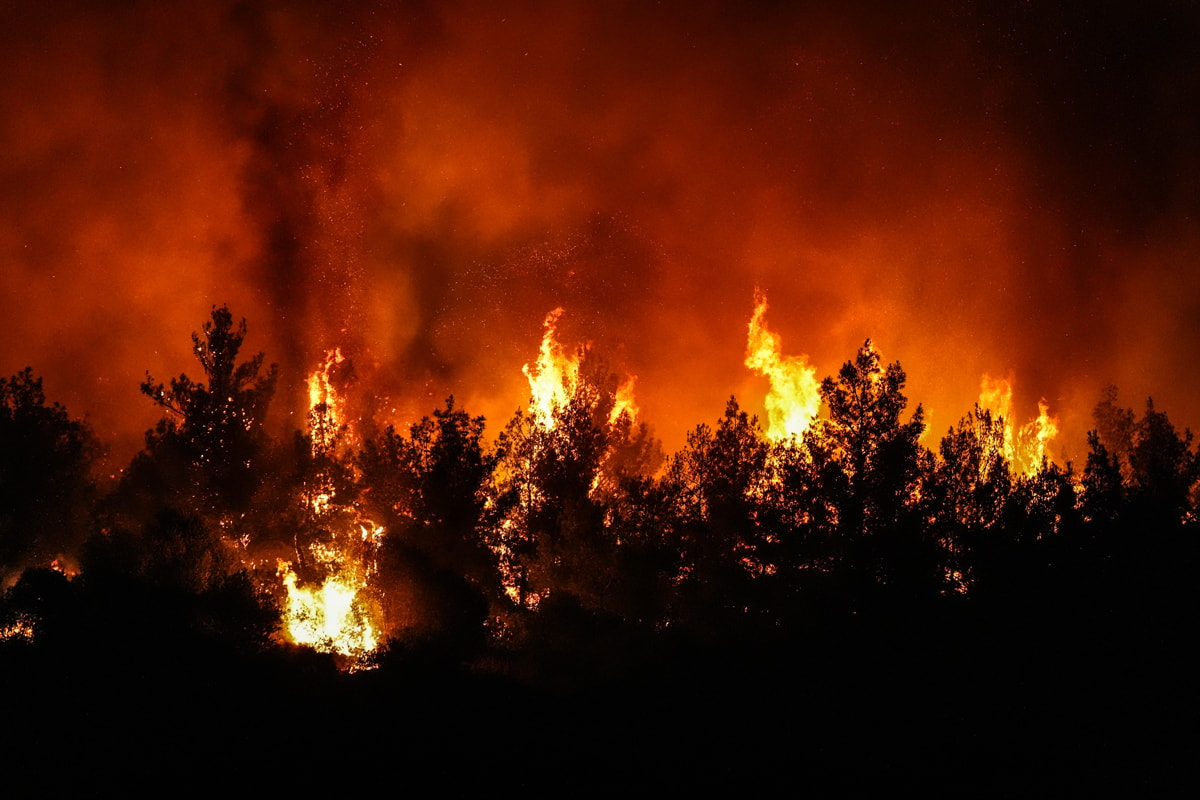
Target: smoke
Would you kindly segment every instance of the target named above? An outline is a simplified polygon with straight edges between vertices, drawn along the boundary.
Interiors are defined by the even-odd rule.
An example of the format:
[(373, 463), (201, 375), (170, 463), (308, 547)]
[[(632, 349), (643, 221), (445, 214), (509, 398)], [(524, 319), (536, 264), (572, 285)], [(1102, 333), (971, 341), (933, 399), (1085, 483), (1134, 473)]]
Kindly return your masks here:
[(535, 357), (545, 312), (562, 305), (561, 339), (592, 342), (619, 369), (636, 375), (642, 414), (674, 448), (693, 424), (716, 418), (730, 393), (759, 413), (767, 386), (741, 364), (755, 284), (766, 289), (785, 352), (807, 353), (822, 375), (834, 373), (868, 337), (909, 372), (909, 398), (926, 403), (936, 435), (972, 407), (982, 373), (1015, 375), (1017, 417), (1036, 415), (1036, 400), (1046, 397), (1076, 458), (1100, 386), (1115, 381), (1127, 399), (1149, 394), (1182, 425), (1200, 422), (1197, 382), (1184, 366), (1195, 358), (1197, 212), (1199, 208), (1197, 12), (1176, 3), (988, 6), (933, 2), (919, 11), (863, 2), (835, 11), (722, 3), (493, 4), (253, 2), (7, 5), (0, 44), (0, 286), (12, 335), (0, 339), (0, 367), (11, 373), (28, 363), (46, 377), (46, 390), (120, 446), (132, 447), (157, 414), (135, 391), (144, 373), (195, 372), (187, 338), (221, 302), (249, 320), (248, 346), (283, 367), (279, 413), (299, 412), (304, 374), (334, 345), (354, 359), (360, 383), (398, 423), (428, 412), (449, 394), (497, 428), (528, 398), (521, 365)]

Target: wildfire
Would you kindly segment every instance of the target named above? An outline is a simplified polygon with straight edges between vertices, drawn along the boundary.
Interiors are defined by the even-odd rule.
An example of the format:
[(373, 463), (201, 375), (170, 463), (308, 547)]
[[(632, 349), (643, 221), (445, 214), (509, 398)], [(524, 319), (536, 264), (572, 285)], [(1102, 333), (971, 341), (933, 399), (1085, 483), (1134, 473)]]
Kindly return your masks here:
[(526, 364), (521, 368), (530, 385), (530, 409), (538, 423), (549, 428), (554, 426), (553, 415), (554, 409), (567, 403), (577, 384), (579, 367), (578, 359), (566, 355), (556, 336), (557, 321), (564, 311), (560, 306), (548, 313), (544, 322), (544, 334), (536, 362), (532, 365)]
[(317, 587), (301, 587), (289, 561), (279, 561), (278, 574), (282, 579), (288, 595), (283, 622), (288, 636), (294, 643), (308, 646), (322, 652), (332, 652), (358, 660), (374, 651), (380, 643), (374, 620), (378, 615), (378, 607), (368, 599), (366, 578), (353, 568), (331, 575)]
[[(547, 313), (544, 323), (544, 333), (537, 360), (532, 364), (526, 364), (521, 368), (530, 385), (530, 410), (537, 424), (549, 429), (555, 427), (554, 410), (567, 404), (575, 393), (580, 383), (580, 354), (568, 355), (557, 338), (557, 323), (564, 310), (561, 306)], [(630, 376), (617, 388), (614, 404), (607, 421), (614, 425), (623, 414), (628, 414), (631, 420), (636, 422), (639, 409), (634, 398), (634, 387), (637, 376)]]
[(61, 555), (52, 560), (49, 568), (69, 578), (75, 578), (79, 573), (79, 568), (76, 562), (72, 559), (64, 555)]
[(33, 642), (35, 638), (35, 627), (31, 620), (22, 618), (8, 625), (0, 627), (0, 642), (15, 641)]
[(334, 368), (346, 361), (339, 347), (326, 352), (322, 366), (310, 375), (307, 382), (310, 408), (309, 416), (313, 453), (326, 451), (333, 447), (340, 433), (346, 426), (342, 399), (332, 381), (331, 376)]
[(1057, 417), (1050, 416), (1048, 403), (1043, 398), (1038, 401), (1039, 416), (1017, 429), (1013, 423), (1012, 400), (1013, 391), (1011, 378), (993, 378), (985, 374), (981, 380), (979, 406), (991, 411), (994, 418), (1001, 420), (1004, 432), (1003, 445), (1004, 457), (1012, 465), (1014, 470), (1027, 475), (1036, 474), (1048, 452), (1049, 444), (1058, 434)]
[(768, 418), (767, 437), (773, 441), (802, 437), (818, 414), (821, 400), (816, 369), (807, 362), (807, 356), (784, 356), (781, 352), (781, 338), (766, 327), (764, 320), (768, 306), (765, 292), (755, 290), (755, 308), (749, 325), (745, 365), (758, 374), (768, 377), (771, 387), (765, 401)]
[(1022, 427), (1019, 440), (1024, 443), (1026, 454), (1027, 471), (1031, 474), (1037, 471), (1043, 459), (1048, 457), (1048, 446), (1058, 433), (1057, 417), (1050, 417), (1048, 403), (1043, 398), (1038, 400), (1039, 416)]
[(636, 422), (639, 410), (634, 397), (634, 386), (637, 376), (631, 376), (618, 387), (613, 408), (610, 414), (609, 424), (616, 424), (623, 414), (628, 414), (631, 422)]
[[(332, 540), (297, 543), (297, 553), (303, 563), (313, 564), (325, 577), (305, 587), (289, 561), (279, 560), (277, 574), (287, 592), (283, 618), (286, 635), (292, 642), (360, 661), (379, 646), (383, 612), (369, 579), (378, 571), (375, 557), (385, 529), (361, 516), (357, 508), (338, 502), (332, 481), (325, 477), (303, 496), (315, 523), (330, 533)], [(327, 352), (323, 362), (308, 378), (310, 404), (309, 421), (313, 455), (327, 455), (337, 446), (346, 427), (343, 401), (333, 376), (335, 368), (347, 361), (338, 349)]]

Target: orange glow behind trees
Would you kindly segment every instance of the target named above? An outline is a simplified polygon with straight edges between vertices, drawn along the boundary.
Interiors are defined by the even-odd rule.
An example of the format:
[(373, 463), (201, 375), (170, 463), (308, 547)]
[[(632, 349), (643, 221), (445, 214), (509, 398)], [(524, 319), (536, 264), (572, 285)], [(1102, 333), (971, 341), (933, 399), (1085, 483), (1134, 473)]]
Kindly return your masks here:
[(1013, 414), (1013, 392), (1011, 379), (994, 379), (985, 374), (981, 380), (979, 406), (991, 412), (992, 417), (1001, 422), (1004, 430), (1003, 442), (1004, 456), (1019, 473), (1029, 476), (1035, 474), (1040, 468), (1044, 459), (1051, 459), (1050, 445), (1058, 434), (1058, 419), (1049, 415), (1049, 407), (1044, 398), (1038, 401), (1038, 417), (1018, 427)]
[(969, 795), (1116, 794), (1169, 795), (1192, 754), (1178, 724), (1197, 720), (1200, 543), (1200, 371), (1200, 2), (699, 2), (128, 0), (124, 3), (18, 0), (0, 10), (0, 676), (11, 781), (48, 779), (64, 795), (184, 786), (212, 796), (284, 785), (343, 793), (352, 772), (386, 792), (475, 791), (664, 788), (674, 794), (930, 794), (954, 785)]
[[(637, 379), (638, 407), (671, 447), (731, 389), (746, 397), (743, 299), (758, 285), (771, 289), (770, 329), (793, 354), (758, 368), (777, 369), (802, 352), (821, 375), (869, 336), (900, 358), (937, 431), (975, 400), (979, 374), (1014, 374), (1016, 416), (1034, 418), (1040, 396), (1058, 418), (1054, 458), (1083, 454), (1091, 398), (1108, 382), (1158, 399), (1194, 426), (1200, 418), (1200, 378), (1171, 371), (1194, 358), (1192, 255), (1200, 238), (1195, 114), (1197, 88), (1172, 76), (1195, 72), (1194, 19), (1183, 3), (1126, 4), (1069, 24), (1044, 25), (1031, 9), (1007, 5), (960, 14), (913, 14), (901, 7), (781, 5), (751, 13), (734, 3), (499, 8), (491, 16), (450, 4), (411, 13), (407, 8), (281, 7), (256, 1), (187, 5), (174, 14), (141, 14), (142, 5), (14, 11), (0, 46), (0, 285), (16, 335), (0, 342), (8, 373), (32, 363), (66, 405), (83, 410), (118, 462), (138, 448), (154, 410), (126, 410), (121, 390), (149, 370), (160, 377), (186, 358), (189, 320), (226, 301), (263, 329), (263, 349), (295, 375), (338, 347), (397, 422), (410, 422), (446, 395), (494, 420), (525, 399), (520, 366), (531, 359), (524, 342), (549, 308), (570, 309), (567, 339), (593, 342)], [(273, 431), (309, 408), (304, 387), (290, 384), (274, 405)], [(784, 412), (757, 407), (773, 437)], [(1073, 29), (1070, 48), (1054, 37)]]

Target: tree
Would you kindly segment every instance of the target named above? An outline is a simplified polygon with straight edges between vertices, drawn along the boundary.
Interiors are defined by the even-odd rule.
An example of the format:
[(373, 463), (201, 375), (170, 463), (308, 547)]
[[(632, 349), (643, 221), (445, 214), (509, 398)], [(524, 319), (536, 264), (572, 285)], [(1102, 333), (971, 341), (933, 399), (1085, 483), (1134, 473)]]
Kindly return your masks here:
[(1200, 463), (1191, 448), (1192, 434), (1189, 429), (1179, 435), (1166, 414), (1155, 409), (1152, 399), (1148, 399), (1145, 412), (1134, 428), (1129, 459), (1132, 482), (1131, 500), (1136, 504), (1138, 516), (1150, 527), (1175, 527), (1183, 521), (1190, 505), (1190, 491), (1200, 475)]
[(117, 527), (91, 538), (84, 549), (80, 582), (96, 628), (118, 628), (120, 633), (109, 633), (124, 643), (112, 645), (150, 649), (165, 641), (182, 642), (197, 635), (217, 638), (232, 646), (254, 649), (266, 646), (279, 624), (279, 610), (272, 596), (256, 587), (248, 571), (242, 568), (236, 546), (199, 516), (167, 508), (136, 531)]
[(846, 562), (846, 538), (839, 533), (843, 521), (842, 506), (848, 495), (848, 480), (830, 442), (813, 433), (800, 439), (791, 438), (775, 443), (767, 456), (764, 476), (759, 482), (757, 515), (765, 534), (759, 537), (763, 561), (778, 567), (775, 572), (764, 577), (772, 586), (772, 602), (785, 616), (811, 621), (815, 612), (828, 611), (839, 613), (845, 609), (845, 599), (837, 596), (845, 587), (838, 567)]
[(618, 411), (618, 379), (586, 345), (578, 350), (578, 376), (564, 402), (554, 403), (549, 418), (532, 410), (519, 410), (497, 440), (496, 466), (488, 493), (490, 544), (499, 555), (507, 590), (523, 605), (554, 591), (574, 593), (587, 607), (604, 607), (614, 590), (618, 543), (607, 525), (609, 510), (623, 502), (626, 485), (640, 476), (653, 473), (661, 459), (661, 449), (644, 424), (635, 424), (629, 411)]
[(482, 539), (481, 522), (484, 512), (483, 487), (493, 468), (493, 457), (483, 451), (484, 417), (471, 417), (463, 408), (456, 408), (452, 395), (446, 404), (410, 427), (407, 439), (389, 426), (380, 436), (367, 440), (356, 459), (368, 512), (379, 517), (388, 531), (384, 550), (400, 547), (417, 549), (426, 555), (437, 570), (457, 570), (488, 596), (500, 591), (493, 556)]
[(938, 548), (925, 523), (923, 486), (932, 469), (932, 456), (918, 443), (924, 427), (922, 406), (918, 405), (907, 423), (900, 419), (908, 401), (903, 392), (906, 376), (898, 361), (884, 367), (877, 351), (868, 339), (853, 360), (845, 363), (836, 378), (826, 377), (820, 389), (829, 417), (818, 421), (812, 434), (817, 442), (831, 451), (841, 467), (846, 494), (836, 502), (841, 511), (839, 529), (846, 541), (852, 569), (871, 581), (919, 593), (940, 587), (942, 576), (938, 561)]
[(990, 410), (977, 406), (941, 439), (932, 497), (936, 515), (937, 534), (946, 555), (951, 588), (965, 592), (979, 577), (987, 581), (986, 571), (994, 562), (996, 553), (1006, 545), (1006, 513), (1013, 489), (1013, 480), (1009, 464), (1004, 455), (1004, 420), (991, 414)]
[(88, 533), (88, 517), (95, 494), (90, 470), (100, 448), (87, 424), (71, 418), (64, 407), (56, 403), (47, 405), (40, 378), (28, 367), (9, 378), (0, 378), (0, 583), (27, 565), (49, 566), (54, 559), (67, 555), (74, 557)]
[(679, 553), (681, 613), (690, 624), (706, 627), (723, 624), (750, 611), (761, 612), (761, 604), (752, 599), (752, 581), (775, 569), (770, 552), (773, 537), (759, 519), (763, 507), (762, 482), (769, 448), (756, 418), (741, 410), (735, 398), (731, 397), (715, 429), (703, 424), (688, 434), (685, 448), (671, 460), (664, 480), (674, 503), (675, 531), (672, 537)]
[(1128, 521), (1136, 520), (1149, 530), (1178, 525), (1186, 517), (1191, 505), (1191, 492), (1200, 476), (1200, 462), (1191, 447), (1192, 435), (1188, 429), (1179, 435), (1166, 413), (1157, 410), (1149, 397), (1142, 417), (1138, 419), (1132, 409), (1122, 407), (1117, 404), (1118, 392), (1116, 386), (1107, 386), (1092, 413), (1097, 428), (1089, 436), (1090, 451), (1085, 479), (1088, 488), (1087, 513), (1112, 520), (1127, 510)]
[(140, 390), (168, 413), (147, 436), (147, 449), (142, 457), (179, 474), (172, 477), (181, 485), (169, 487), (191, 495), (189, 505), (196, 510), (220, 515), (246, 511), (261, 480), (268, 442), (263, 426), (277, 378), (277, 365), (273, 365), (264, 373), (262, 352), (239, 364), (238, 358), (247, 330), (244, 318), (236, 327), (228, 307), (214, 307), (201, 335), (192, 334), (193, 350), (208, 382), (195, 381), (183, 373), (166, 384), (155, 382), (148, 372)]
[(1121, 516), (1126, 500), (1125, 488), (1118, 456), (1109, 451), (1097, 429), (1088, 432), (1089, 450), (1083, 476), (1082, 514), (1087, 522), (1098, 532), (1108, 532)]
[(1136, 417), (1132, 409), (1122, 407), (1117, 404), (1118, 390), (1116, 386), (1108, 385), (1102, 390), (1100, 399), (1093, 410), (1093, 419), (1096, 424), (1097, 441), (1101, 444), (1122, 470), (1123, 474), (1129, 475), (1129, 460), (1133, 445)]

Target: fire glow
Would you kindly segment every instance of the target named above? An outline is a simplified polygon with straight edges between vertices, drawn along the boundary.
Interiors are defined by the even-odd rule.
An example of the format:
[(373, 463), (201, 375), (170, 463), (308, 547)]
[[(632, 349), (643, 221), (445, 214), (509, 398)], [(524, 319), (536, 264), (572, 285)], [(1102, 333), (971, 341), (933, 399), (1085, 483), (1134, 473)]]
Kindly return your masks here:
[[(422, 412), (419, 401), (453, 394), (492, 421), (508, 416), (528, 322), (561, 305), (588, 330), (578, 338), (630, 344), (640, 404), (670, 448), (739, 381), (742, 344), (721, 332), (743, 323), (741, 300), (756, 284), (772, 287), (771, 329), (796, 350), (778, 362), (753, 347), (758, 373), (812, 396), (811, 380), (792, 370), (800, 352), (825, 370), (867, 337), (888, 345), (902, 361), (935, 429), (944, 429), (976, 398), (975, 375), (1011, 369), (1046, 398), (1060, 422), (1055, 445), (1082, 454), (1090, 400), (1109, 382), (1174, 409), (1192, 427), (1200, 416), (1194, 377), (1172, 367), (1193, 360), (1196, 206), (1192, 84), (1170, 78), (1194, 73), (1195, 48), (1154, 40), (1126, 41), (1128, 30), (1190, 29), (1172, 8), (1138, 3), (1088, 20), (1102, 47), (1063, 51), (1055, 29), (1014, 6), (916, 17), (898, 8), (787, 4), (751, 12), (736, 4), (575, 5), (548, 15), (528, 6), (482, 16), (439, 4), (418, 21), (401, 8), (313, 10), (248, 2), (234, 15), (220, 2), (149, 18), (130, 9), (67, 10), (9, 20), (0, 54), (7, 176), (0, 191), (0, 294), (10, 298), (10, 326), (27, 334), (0, 342), (0, 362), (37, 365), (68, 406), (85, 409), (119, 456), (135, 452), (153, 418), (124, 409), (121, 388), (186, 359), (186, 324), (212, 302), (226, 302), (262, 328), (284, 373), (308, 370), (328, 349), (353, 359), (380, 397), (401, 398), (400, 418)], [(766, 410), (771, 437), (801, 435), (812, 404)]]
[[(369, 579), (378, 571), (375, 558), (385, 530), (370, 520), (363, 519), (353, 506), (344, 506), (337, 500), (335, 487), (326, 478), (310, 490), (304, 501), (316, 522), (330, 530), (330, 541), (308, 543), (302, 556), (318, 570), (322, 578), (303, 586), (290, 561), (279, 560), (277, 574), (287, 592), (282, 613), (285, 637), (293, 643), (346, 657), (356, 666), (378, 648), (385, 625), (381, 608)], [(348, 449), (359, 443), (351, 438), (343, 401), (333, 376), (334, 370), (346, 361), (340, 350), (327, 352), (321, 366), (309, 376), (309, 431), (312, 455), (318, 459), (336, 448)]]
[(806, 356), (786, 356), (781, 353), (781, 338), (766, 327), (767, 298), (763, 292), (756, 290), (754, 311), (749, 326), (745, 363), (748, 368), (770, 379), (770, 390), (764, 401), (768, 416), (767, 436), (774, 441), (790, 438), (801, 438), (817, 416), (821, 403), (816, 369), (808, 363)]
[[(573, 355), (568, 355), (557, 339), (557, 323), (564, 310), (560, 307), (550, 312), (545, 318), (544, 333), (537, 360), (521, 368), (528, 381), (530, 392), (530, 410), (538, 424), (551, 428), (555, 425), (554, 414), (555, 410), (566, 406), (580, 385), (580, 362), (589, 345), (584, 345)], [(631, 421), (637, 422), (638, 409), (634, 396), (634, 386), (637, 376), (630, 376), (619, 385), (614, 405), (609, 415), (609, 423), (613, 424), (624, 414), (628, 415)]]
[(992, 378), (985, 374), (981, 379), (979, 407), (990, 411), (994, 419), (1001, 420), (1003, 427), (1003, 452), (1005, 460), (1012, 464), (1014, 469), (1027, 476), (1035, 474), (1041, 467), (1043, 460), (1051, 457), (1049, 446), (1058, 434), (1058, 419), (1049, 414), (1049, 407), (1044, 398), (1038, 400), (1038, 417), (1019, 427), (1014, 423), (1013, 408), (1013, 391), (1011, 378)]
[[(604, 433), (648, 423), (672, 451), (734, 391), (776, 447), (799, 446), (822, 425), (821, 379), (868, 337), (901, 361), (933, 437), (973, 404), (990, 414), (1012, 473), (1033, 476), (1044, 463), (1081, 465), (1092, 400), (1107, 383), (1155, 400), (1194, 427), (1200, 411), (1194, 363), (1198, 163), (1194, 155), (1196, 103), (1194, 29), (1173, 4), (1129, 4), (1062, 27), (1009, 7), (921, 17), (901, 8), (783, 4), (749, 13), (734, 3), (508, 6), (484, 16), (439, 3), (428, 9), (291, 7), (249, 1), (232, 10), (217, 2), (144, 18), (139, 7), (17, 14), (0, 34), (0, 119), (6, 155), (0, 189), (0, 286), (16, 336), (0, 338), (0, 362), (36, 365), (70, 408), (81, 408), (112, 451), (110, 476), (140, 447), (158, 409), (130, 409), (123, 393), (148, 370), (162, 376), (189, 357), (186, 335), (198, 309), (225, 302), (257, 325), (282, 375), (312, 374), (279, 389), (265, 429), (305, 427), (311, 462), (355, 452), (382, 407), (408, 422), (451, 393), (498, 429), (518, 404), (527, 430), (551, 433), (587, 384), (588, 354), (615, 354), (621, 365)], [(317, 470), (293, 502), (305, 535), (255, 560), (289, 610), (291, 638), (357, 658), (388, 635), (375, 560), (391, 534), (342, 483)], [(596, 473), (589, 489), (597, 495), (615, 492), (613, 474)], [(1181, 35), (1133, 40), (1125, 32), (1166, 28)], [(339, 373), (359, 369), (353, 390)]]

